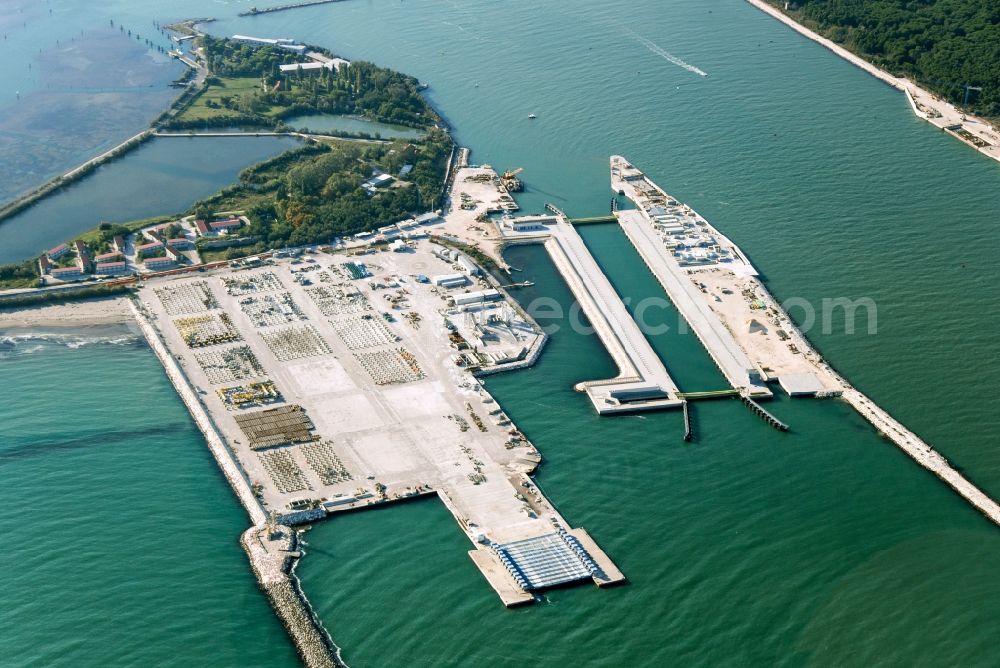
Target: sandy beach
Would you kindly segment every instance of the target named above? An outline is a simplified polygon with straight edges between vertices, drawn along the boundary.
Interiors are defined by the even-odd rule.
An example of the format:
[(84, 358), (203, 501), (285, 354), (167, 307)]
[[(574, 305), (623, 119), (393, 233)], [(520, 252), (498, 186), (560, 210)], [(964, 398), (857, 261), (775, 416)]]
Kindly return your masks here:
[(57, 304), (16, 308), (0, 308), (0, 330), (36, 328), (80, 327), (102, 325), (121, 324), (134, 321), (126, 299), (118, 297), (94, 299)]

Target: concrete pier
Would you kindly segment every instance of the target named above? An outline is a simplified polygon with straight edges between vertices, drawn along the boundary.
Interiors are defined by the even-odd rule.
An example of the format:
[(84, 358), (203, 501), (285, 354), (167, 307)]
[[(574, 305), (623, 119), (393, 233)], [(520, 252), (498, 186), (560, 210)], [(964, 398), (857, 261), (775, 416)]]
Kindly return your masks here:
[(683, 401), (677, 397), (678, 389), (660, 360), (572, 225), (564, 220), (549, 226), (550, 235), (544, 245), (599, 337), (619, 368), (619, 375), (614, 379), (581, 383), (578, 388), (587, 393), (598, 412), (602, 414), (681, 407)]
[[(719, 333), (722, 343), (702, 340), (725, 373), (722, 361), (730, 365), (741, 357), (733, 353), (728, 361), (723, 356), (736, 352), (749, 359), (726, 325), (711, 308), (703, 321), (695, 318), (701, 306), (709, 305), (709, 291), (693, 290), (694, 282), (685, 272), (694, 273), (707, 284), (714, 281), (703, 266), (680, 267), (667, 246), (668, 242), (681, 255), (687, 247), (676, 242), (669, 210), (661, 218), (662, 238), (648, 213), (658, 207), (683, 208), (687, 223), (710, 232), (726, 259), (706, 269), (718, 276), (735, 276), (741, 281), (716, 283), (737, 287), (754, 302), (748, 310), (735, 309), (743, 319), (750, 316), (755, 327), (739, 334), (743, 343), (751, 347), (755, 337), (766, 336), (769, 328), (755, 318), (767, 321), (782, 333), (780, 345), (758, 345), (755, 356), (769, 371), (774, 380), (791, 383), (798, 376), (808, 376), (821, 390), (813, 392), (813, 396), (841, 397), (884, 436), (919, 464), (933, 473), (996, 525), (1000, 526), (1000, 505), (951, 466), (943, 456), (853, 386), (826, 363), (787, 315), (783, 308), (756, 277), (756, 272), (739, 249), (705, 220), (671, 198), (622, 157), (611, 156), (612, 190), (624, 193), (640, 204), (641, 212), (618, 212), (619, 220), (630, 239), (661, 281), (671, 298), (701, 338), (703, 331)], [(741, 399), (771, 425), (780, 430), (788, 430), (787, 426), (753, 401), (758, 395), (740, 388)], [(717, 302), (725, 301), (726, 291), (720, 289)], [(722, 396), (725, 392), (705, 392), (702, 396)], [(709, 314), (715, 317), (717, 324), (707, 322)], [(730, 316), (729, 325), (739, 322)], [(695, 399), (694, 393), (681, 398)]]
[(780, 431), (788, 431), (789, 427), (785, 423), (778, 419), (768, 411), (762, 407), (747, 395), (742, 395), (741, 397), (744, 403), (757, 415), (769, 425)]
[(405, 252), (372, 251), (363, 256), (306, 253), (300, 258), (271, 258), (249, 268), (221, 267), (198, 274), (155, 277), (141, 287), (135, 316), (257, 527), (271, 514), (283, 525), (292, 525), (427, 494), (437, 494), (475, 547), (473, 559), (506, 606), (531, 601), (539, 590), (589, 578), (600, 585), (614, 566), (596, 545), (589, 551), (565, 536), (569, 526), (528, 476), (542, 459), (531, 443), (519, 432), (476, 376), (530, 366), (544, 346), (546, 335), (515, 305), (475, 266), (460, 275), (462, 284), (448, 287), (421, 276), (452, 277), (465, 256), (428, 241), (412, 241)]
[(592, 555), (599, 569), (593, 576), (595, 583), (600, 587), (612, 586), (624, 583), (626, 579), (624, 575), (599, 547), (596, 543), (584, 529), (578, 528), (568, 532), (578, 540), (586, 551)]
[(257, 8), (242, 12), (237, 15), (240, 17), (246, 17), (285, 11), (293, 9), (302, 8), (344, 1), (345, 0), (307, 0), (303, 2), (293, 3), (276, 6), (257, 9)]
[(469, 552), (469, 556), (497, 594), (505, 607), (516, 607), (534, 602), (534, 596), (523, 589), (495, 556), (486, 550), (473, 549)]
[(630, 241), (710, 355), (731, 386), (759, 397), (770, 397), (771, 393), (754, 375), (754, 365), (719, 318), (708, 306), (703, 296), (684, 270), (671, 255), (658, 236), (647, 216), (640, 210), (626, 210), (615, 213), (619, 223)]
[(849, 385), (844, 381), (845, 389), (841, 397), (884, 436), (907, 454), (919, 464), (933, 473), (996, 525), (1000, 527), (1000, 505), (951, 466), (947, 459), (862, 393)]

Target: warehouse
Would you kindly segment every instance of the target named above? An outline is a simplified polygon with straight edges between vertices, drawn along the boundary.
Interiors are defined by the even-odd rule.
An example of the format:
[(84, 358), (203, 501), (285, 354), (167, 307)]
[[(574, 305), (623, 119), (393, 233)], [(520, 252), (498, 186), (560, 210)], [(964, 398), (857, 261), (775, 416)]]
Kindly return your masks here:
[(489, 289), (483, 291), (463, 293), (450, 296), (455, 306), (471, 305), (500, 300), (502, 296), (500, 292), (494, 289)]
[(437, 286), (447, 288), (461, 287), (467, 285), (469, 281), (465, 275), (461, 274), (448, 274), (446, 275), (435, 275), (432, 279), (432, 283)]

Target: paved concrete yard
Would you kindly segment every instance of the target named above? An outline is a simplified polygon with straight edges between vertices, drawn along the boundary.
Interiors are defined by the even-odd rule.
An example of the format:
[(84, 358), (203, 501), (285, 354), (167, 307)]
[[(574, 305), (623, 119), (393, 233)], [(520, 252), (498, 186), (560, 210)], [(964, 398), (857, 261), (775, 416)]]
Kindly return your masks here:
[[(451, 291), (418, 281), (416, 276), (455, 273), (455, 266), (437, 253), (442, 247), (422, 240), (403, 252), (380, 251), (356, 256), (317, 254), (300, 261), (276, 260), (265, 266), (149, 281), (139, 292), (166, 347), (177, 360), (266, 508), (288, 522), (313, 520), (325, 514), (435, 491), (446, 504), (479, 550), (491, 544), (550, 534), (556, 526), (569, 527), (527, 477), (540, 461), (540, 455), (509, 421), (475, 377), (457, 363), (456, 335), (485, 334), (470, 347), (493, 352), (491, 356), (473, 358), (485, 365), (508, 358), (524, 362), (525, 353), (544, 338), (505, 304), (450, 306), (449, 296), (489, 288), (483, 278)], [(208, 314), (227, 317), (242, 340), (192, 349), (183, 340), (175, 321)], [(268, 379), (281, 395), (281, 401), (235, 409), (226, 405), (217, 390)], [(168, 300), (172, 313), (168, 314), (159, 296), (190, 284), (210, 292), (212, 299)], [(224, 372), (229, 350), (244, 349), (232, 380)], [(362, 263), (369, 276), (351, 281), (346, 262)], [(299, 405), (308, 418), (312, 433), (303, 437), (300, 413), (286, 408)], [(236, 420), (253, 423), (257, 450), (251, 449), (249, 435)], [(298, 443), (259, 447), (280, 439), (286, 429)], [(247, 347), (257, 364), (245, 362)], [(206, 353), (216, 362), (203, 368)], [(478, 321), (497, 331), (492, 337)]]

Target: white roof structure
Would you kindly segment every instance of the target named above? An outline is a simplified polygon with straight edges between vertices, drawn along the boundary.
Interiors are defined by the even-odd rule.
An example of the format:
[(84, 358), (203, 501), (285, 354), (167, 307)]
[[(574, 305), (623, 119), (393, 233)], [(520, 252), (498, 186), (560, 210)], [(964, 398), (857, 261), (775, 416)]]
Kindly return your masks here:
[(434, 285), (449, 287), (466, 285), (469, 281), (467, 277), (463, 274), (448, 274), (444, 275), (436, 275), (431, 278)]
[(424, 225), (428, 225), (435, 224), (439, 222), (443, 222), (439, 215), (433, 212), (427, 212), (429, 213), (422, 214), (415, 219), (418, 223)]
[(480, 272), (479, 268), (471, 259), (464, 255), (460, 255), (457, 260), (458, 263), (463, 269), (465, 271), (471, 275), (478, 275)]
[(285, 38), (262, 38), (237, 34), (232, 36), (232, 40), (254, 46), (272, 46), (302, 53), (304, 53), (306, 48), (304, 45), (298, 44), (294, 40)]
[(279, 66), (279, 70), (283, 73), (287, 73), (299, 71), (315, 71), (324, 69), (333, 70), (335, 69), (333, 63), (309, 62), (304, 63), (299, 63), (283, 64)]
[(825, 389), (823, 384), (814, 373), (808, 372), (806, 373), (784, 374), (779, 377), (779, 383), (789, 396), (811, 396)]
[(466, 305), (498, 300), (503, 297), (495, 288), (482, 291), (465, 293), (453, 295), (451, 297), (456, 305)]

